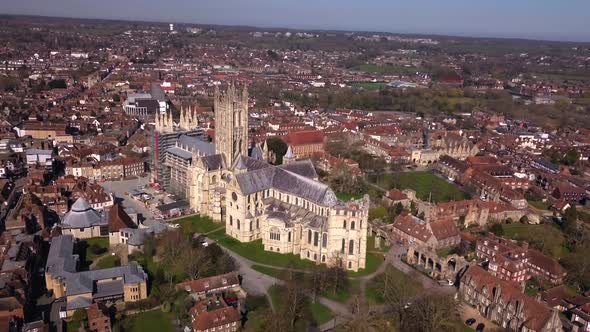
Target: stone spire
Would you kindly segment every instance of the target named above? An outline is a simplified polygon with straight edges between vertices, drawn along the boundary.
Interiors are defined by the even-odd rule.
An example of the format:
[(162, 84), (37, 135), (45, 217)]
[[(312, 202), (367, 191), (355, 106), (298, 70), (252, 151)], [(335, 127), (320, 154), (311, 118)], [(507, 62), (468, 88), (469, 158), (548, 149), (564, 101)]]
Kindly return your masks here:
[(286, 153), (283, 158), (283, 164), (287, 164), (291, 163), (295, 161), (295, 156), (290, 145), (289, 145)]

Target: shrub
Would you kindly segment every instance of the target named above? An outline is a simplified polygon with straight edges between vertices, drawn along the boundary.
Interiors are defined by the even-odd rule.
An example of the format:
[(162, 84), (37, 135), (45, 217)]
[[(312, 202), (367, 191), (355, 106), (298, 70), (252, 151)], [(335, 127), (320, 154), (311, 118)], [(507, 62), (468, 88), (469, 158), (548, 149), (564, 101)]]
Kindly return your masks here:
[(161, 311), (165, 313), (166, 313), (170, 312), (171, 308), (171, 306), (170, 302), (166, 301), (164, 301), (161, 306)]
[(98, 244), (94, 243), (89, 248), (89, 249), (93, 254), (98, 255), (102, 254), (108, 251), (107, 250), (107, 249), (103, 247)]

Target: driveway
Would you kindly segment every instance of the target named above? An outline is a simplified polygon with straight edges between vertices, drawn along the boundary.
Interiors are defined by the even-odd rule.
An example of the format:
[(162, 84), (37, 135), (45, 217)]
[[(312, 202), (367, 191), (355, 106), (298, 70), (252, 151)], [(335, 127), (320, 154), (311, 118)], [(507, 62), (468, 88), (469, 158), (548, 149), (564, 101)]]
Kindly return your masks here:
[(480, 323), (485, 324), (485, 331), (491, 331), (499, 328), (498, 326), (482, 316), (481, 315), (478, 310), (465, 303), (462, 302), (459, 309), (460, 316), (463, 323), (468, 319), (471, 318), (475, 319), (477, 321), (470, 327), (474, 328)]

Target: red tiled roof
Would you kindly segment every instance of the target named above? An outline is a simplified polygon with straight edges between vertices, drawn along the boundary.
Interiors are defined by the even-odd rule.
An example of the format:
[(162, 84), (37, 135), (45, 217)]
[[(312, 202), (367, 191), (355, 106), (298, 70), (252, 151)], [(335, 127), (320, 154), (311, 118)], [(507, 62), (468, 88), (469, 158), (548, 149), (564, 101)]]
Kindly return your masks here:
[(191, 293), (197, 293), (209, 291), (213, 289), (216, 289), (237, 284), (239, 283), (238, 273), (234, 271), (229, 273), (196, 280), (179, 283), (176, 286), (177, 289), (182, 289), (187, 291)]
[(315, 144), (323, 144), (325, 136), (323, 132), (315, 130), (313, 131), (305, 131), (291, 132), (284, 136), (285, 142), (293, 146)]

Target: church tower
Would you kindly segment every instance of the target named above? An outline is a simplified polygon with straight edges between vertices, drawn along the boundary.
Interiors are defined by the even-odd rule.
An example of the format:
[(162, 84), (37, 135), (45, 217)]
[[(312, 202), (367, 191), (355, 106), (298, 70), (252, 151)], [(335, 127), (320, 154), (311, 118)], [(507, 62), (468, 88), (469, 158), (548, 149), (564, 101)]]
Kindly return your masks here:
[(214, 102), (215, 124), (215, 144), (216, 152), (223, 155), (227, 165), (233, 165), (240, 154), (246, 156), (248, 152), (248, 92), (245, 84), (240, 92), (232, 81), (225, 93), (221, 93), (217, 87), (215, 91)]

